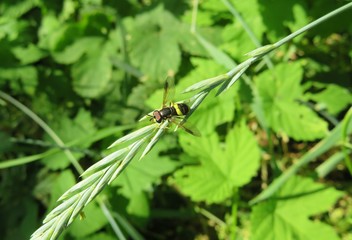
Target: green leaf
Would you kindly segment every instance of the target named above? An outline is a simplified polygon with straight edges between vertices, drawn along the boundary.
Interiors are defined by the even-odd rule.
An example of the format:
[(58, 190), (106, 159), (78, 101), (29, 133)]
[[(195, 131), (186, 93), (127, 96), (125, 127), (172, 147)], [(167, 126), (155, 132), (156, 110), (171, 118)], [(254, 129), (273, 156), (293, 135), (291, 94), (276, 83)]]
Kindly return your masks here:
[(313, 240), (317, 239), (328, 240), (339, 239), (333, 228), (321, 222), (308, 220), (310, 216), (329, 210), (336, 200), (341, 197), (343, 193), (318, 183), (315, 183), (310, 179), (299, 177), (292, 177), (277, 194), (276, 198), (260, 204), (254, 207), (251, 215), (252, 231), (252, 239), (258, 239), (262, 240), (269, 239), (292, 239)]
[(204, 48), (199, 42), (194, 34), (190, 32), (190, 28), (189, 25), (183, 24), (181, 24), (181, 26), (179, 30), (179, 35), (178, 40), (181, 46), (182, 50), (189, 53), (194, 56), (207, 56), (207, 53)]
[(132, 63), (139, 67), (147, 76), (153, 79), (164, 80), (168, 73), (171, 72), (176, 73), (179, 67), (181, 60), (181, 52), (178, 43), (178, 37), (177, 30), (180, 26), (180, 25), (176, 18), (169, 12), (165, 10), (160, 6), (159, 7), (151, 11), (138, 16), (131, 35), (130, 50), (130, 55)]
[(67, 46), (62, 50), (61, 51), (53, 52), (53, 56), (55, 60), (59, 63), (66, 64), (70, 64), (74, 63), (80, 59), (83, 55), (85, 53), (95, 48), (100, 48), (103, 43), (103, 39), (98, 37), (84, 37), (77, 40), (73, 43)]
[[(59, 52), (63, 50), (70, 45), (83, 36), (84, 36), (84, 33), (86, 25), (82, 21), (78, 22), (70, 23), (63, 23), (58, 19), (50, 16), (44, 19), (46, 20), (43, 24), (41, 31), (41, 37), (45, 37), (40, 40), (44, 40), (47, 37), (48, 44), (47, 48), (53, 52)], [(50, 29), (50, 27), (55, 27), (54, 29)]]
[(20, 60), (21, 64), (27, 64), (34, 63), (38, 61), (47, 55), (46, 53), (37, 46), (33, 44), (30, 44), (26, 47), (17, 47), (13, 49), (13, 52), (16, 57), (16, 58)]
[(73, 84), (74, 89), (80, 96), (88, 98), (97, 98), (105, 91), (108, 84), (111, 79), (112, 69), (112, 65), (109, 59), (109, 54), (107, 44), (101, 44), (103, 43), (91, 46), (91, 50), (82, 58), (76, 63), (72, 66), (72, 70)]
[(39, 40), (38, 45), (40, 48), (54, 50), (57, 40), (60, 36), (60, 32), (61, 32), (63, 27), (64, 27), (57, 17), (52, 14), (47, 14), (46, 16), (45, 14), (41, 20), (41, 24), (38, 30), (38, 36)]
[[(58, 117), (57, 122), (52, 126), (53, 130), (57, 133), (64, 143), (70, 142), (75, 139), (79, 139), (83, 138), (88, 135), (94, 133), (96, 130), (93, 120), (89, 112), (81, 109), (78, 113), (73, 120), (72, 120), (65, 116)], [(62, 169), (68, 166), (70, 163), (63, 151), (59, 152), (51, 155), (41, 160), (49, 168), (53, 170)], [(91, 141), (95, 140), (92, 138), (91, 140), (79, 145), (79, 146), (83, 150), (79, 152), (73, 152), (75, 157), (79, 159), (79, 158), (83, 156), (83, 152), (84, 148), (90, 147)]]
[(324, 90), (318, 93), (309, 95), (310, 99), (311, 99), (317, 102), (319, 107), (322, 108), (327, 108), (328, 111), (332, 114), (337, 114), (341, 111), (348, 106), (352, 105), (352, 96), (350, 92), (347, 88), (344, 88), (334, 84), (329, 84)]
[(259, 166), (259, 149), (253, 135), (243, 122), (242, 122), (229, 132), (227, 136), (224, 144), (219, 143), (217, 135), (213, 134), (199, 139), (188, 135), (181, 135), (180, 142), (183, 149), (189, 154), (200, 160), (201, 166), (187, 166), (178, 171), (174, 175), (174, 182), (181, 191), (195, 201), (205, 201), (209, 203), (221, 202), (232, 195), (235, 188), (242, 186), (250, 181), (255, 174)]
[(38, 5), (39, 2), (36, 0), (31, 0), (11, 1), (7, 1), (3, 0), (2, 2), (1, 11), (1, 16), (4, 16), (12, 18), (18, 18), (29, 11), (33, 8)]
[(317, 116), (317, 114), (307, 107), (298, 103), (299, 100), (304, 98), (302, 89), (300, 83), (302, 76), (302, 71), (300, 63), (278, 64), (273, 70), (266, 71), (258, 76), (255, 81), (258, 92), (255, 103), (256, 104), (260, 103), (264, 110), (264, 114), (268, 125), (280, 134), (286, 134), (296, 140), (312, 140), (323, 137), (327, 134), (327, 123)]

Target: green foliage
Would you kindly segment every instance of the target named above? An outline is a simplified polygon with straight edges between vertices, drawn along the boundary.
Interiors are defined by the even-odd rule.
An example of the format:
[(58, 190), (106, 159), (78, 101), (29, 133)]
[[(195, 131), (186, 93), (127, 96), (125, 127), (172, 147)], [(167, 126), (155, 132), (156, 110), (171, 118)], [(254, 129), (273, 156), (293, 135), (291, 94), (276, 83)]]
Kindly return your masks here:
[[(351, 2), (348, 10), (338, 14), (277, 48), (278, 41), (346, 3), (334, 1), (294, 1), (222, 0), (192, 1), (164, 0), (142, 1), (131, 0), (123, 1), (79, 1), (3, 0), (0, 5), (0, 192), (1, 240), (26, 239), (39, 227), (47, 235), (36, 239), (55, 239), (62, 233), (61, 239), (214, 239), (351, 239), (352, 200), (348, 180), (352, 172), (350, 136), (352, 132), (351, 112), (352, 96), (351, 71)], [(175, 77), (176, 101), (185, 100), (192, 110), (186, 121), (201, 131), (201, 137), (192, 136), (179, 127), (175, 134), (173, 124), (150, 125), (149, 118), (140, 125), (136, 124), (139, 118), (161, 107), (164, 81), (170, 75)], [(81, 168), (89, 170), (82, 175)]]
[(302, 69), (299, 63), (291, 63), (293, 64), (278, 65), (272, 70), (268, 70), (259, 75), (255, 80), (258, 91), (256, 102), (261, 102), (268, 125), (281, 134), (286, 134), (296, 140), (312, 140), (323, 137), (327, 132), (327, 123), (322, 119), (318, 117), (316, 113), (300, 103), (298, 101), (303, 98), (303, 90), (300, 85), (300, 81), (302, 77)]
[(111, 50), (106, 45), (102, 43), (100, 39), (96, 39), (93, 41), (89, 41), (87, 47), (90, 48), (86, 55), (72, 66), (72, 78), (74, 79), (73, 86), (76, 93), (83, 97), (90, 98), (98, 97), (100, 95), (107, 89), (108, 83), (111, 78), (112, 70), (112, 66), (108, 54)]
[(180, 24), (174, 16), (170, 12), (166, 11), (165, 12), (161, 6), (154, 10), (143, 14), (136, 18), (132, 27), (133, 31), (131, 33), (130, 55), (132, 63), (137, 66), (150, 78), (164, 80), (167, 72), (177, 72), (181, 61), (181, 53), (179, 45), (181, 35), (178, 34), (178, 30)]
[(349, 91), (345, 88), (338, 86), (340, 85), (329, 84), (328, 85), (324, 85), (320, 86), (322, 87), (321, 91), (315, 94), (310, 94), (312, 100), (316, 101), (319, 105), (318, 106), (322, 109), (326, 109), (329, 113), (333, 114), (337, 114), (341, 112), (347, 105), (351, 105), (352, 103), (352, 96)]
[(286, 239), (339, 239), (335, 231), (329, 226), (320, 222), (310, 220), (309, 217), (327, 211), (343, 194), (335, 189), (316, 183), (309, 179), (298, 177), (292, 177), (277, 193), (273, 200), (259, 204), (253, 208), (251, 216), (253, 239), (275, 239), (284, 237)]
[(255, 175), (259, 165), (259, 150), (253, 135), (243, 123), (228, 132), (225, 140), (225, 144), (219, 143), (219, 139), (217, 135), (213, 134), (199, 140), (193, 137), (184, 135), (181, 138), (181, 144), (185, 152), (199, 159), (201, 164), (198, 166), (186, 166), (182, 169), (175, 172), (175, 183), (181, 192), (189, 196), (195, 201), (205, 201), (208, 203), (219, 203), (232, 196), (234, 189), (240, 187), (249, 182), (251, 178)]

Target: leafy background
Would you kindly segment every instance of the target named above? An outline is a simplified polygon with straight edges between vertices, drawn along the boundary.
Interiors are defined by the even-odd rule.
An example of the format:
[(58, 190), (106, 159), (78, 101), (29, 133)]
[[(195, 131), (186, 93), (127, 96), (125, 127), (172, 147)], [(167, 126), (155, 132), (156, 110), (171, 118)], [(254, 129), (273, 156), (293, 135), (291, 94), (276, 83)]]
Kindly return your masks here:
[[(303, 158), (341, 122), (352, 102), (351, 61), (352, 28), (349, 10), (320, 25), (271, 54), (270, 59), (249, 69), (241, 81), (220, 96), (211, 94), (189, 120), (203, 133), (200, 139), (181, 132), (165, 135), (145, 159), (133, 162), (117, 180), (101, 194), (126, 238), (141, 239), (352, 239), (352, 219), (350, 174), (342, 161), (327, 169), (328, 175), (320, 176), (319, 171), (334, 154), (343, 151), (339, 145), (330, 148), (286, 181), (269, 200), (253, 205), (248, 203), (296, 162)], [(85, 169), (108, 153), (104, 149), (118, 137), (132, 130), (140, 117), (161, 105), (161, 88), (168, 74), (175, 74), (178, 93), (193, 83), (222, 74), (247, 58), (244, 54), (258, 47), (257, 43), (267, 44), (275, 42), (317, 18), (343, 5), (344, 1), (309, 0), (271, 1), (250, 0), (246, 1), (200, 1), (195, 19), (192, 1), (88, 0), (84, 1), (3, 0), (0, 4), (0, 89), (18, 100), (43, 119), (63, 141)], [(43, 218), (56, 204), (56, 199), (79, 180), (79, 174), (64, 153), (32, 119), (7, 101), (0, 99), (0, 167), (0, 210), (2, 239), (26, 239), (40, 225)], [(99, 204), (92, 203), (85, 210), (86, 219), (78, 220), (64, 232), (62, 239), (117, 239)], [(232, 14), (233, 9), (239, 12), (245, 24)], [(196, 35), (191, 29), (196, 27)]]

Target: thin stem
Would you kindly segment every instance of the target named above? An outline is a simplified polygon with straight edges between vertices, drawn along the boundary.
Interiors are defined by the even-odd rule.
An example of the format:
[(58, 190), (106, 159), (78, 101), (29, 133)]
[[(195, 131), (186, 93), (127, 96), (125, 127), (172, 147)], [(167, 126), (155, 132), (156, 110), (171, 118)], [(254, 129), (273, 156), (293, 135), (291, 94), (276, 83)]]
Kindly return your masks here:
[(222, 220), (216, 216), (212, 213), (203, 208), (197, 207), (195, 207), (195, 211), (201, 214), (207, 218), (215, 222), (216, 223), (220, 226), (226, 226), (226, 223)]
[(349, 139), (349, 125), (352, 121), (352, 107), (351, 107), (346, 114), (344, 119), (343, 120), (343, 126), (342, 135), (343, 145), (344, 145), (342, 149), (345, 156), (345, 163), (350, 173), (351, 175), (352, 173), (352, 164), (351, 160), (349, 156), (348, 150), (348, 146), (350, 146)]
[(192, 18), (191, 27), (190, 31), (192, 32), (190, 33), (195, 33), (196, 31), (196, 24), (197, 16), (199, 1), (197, 0), (193, 0)]
[(237, 221), (238, 211), (239, 195), (238, 188), (235, 188), (233, 192), (233, 198), (231, 210), (232, 221), (232, 225), (233, 231), (231, 231), (231, 239), (236, 239), (237, 231)]
[(122, 240), (126, 240), (126, 239), (117, 223), (116, 222), (114, 218), (105, 204), (100, 200), (99, 203), (100, 207), (102, 210), (105, 216), (108, 220), (113, 230), (118, 238), (118, 239)]
[[(336, 168), (336, 165), (340, 163), (344, 160), (345, 154), (346, 153), (341, 152), (337, 152), (326, 160), (320, 165), (315, 169), (316, 174), (317, 172), (317, 177), (322, 178), (323, 178)], [(350, 152), (352, 151), (347, 151), (348, 154), (352, 153)]]

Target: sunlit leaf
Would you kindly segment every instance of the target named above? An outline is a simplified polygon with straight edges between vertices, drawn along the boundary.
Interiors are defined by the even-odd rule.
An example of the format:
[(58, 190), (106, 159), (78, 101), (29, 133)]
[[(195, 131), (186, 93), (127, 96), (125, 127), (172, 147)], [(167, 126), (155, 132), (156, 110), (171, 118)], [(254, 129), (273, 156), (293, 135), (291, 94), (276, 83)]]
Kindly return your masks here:
[(17, 47), (13, 49), (13, 52), (16, 57), (16, 58), (20, 60), (22, 64), (28, 64), (33, 63), (38, 61), (47, 55), (46, 53), (37, 46), (33, 44), (30, 44), (26, 47)]
[(234, 189), (248, 183), (255, 174), (259, 166), (259, 150), (253, 135), (248, 129), (244, 123), (239, 123), (235, 128), (228, 133), (225, 145), (220, 144), (216, 134), (205, 137), (199, 139), (192, 136), (184, 135), (180, 140), (181, 145), (186, 152), (200, 160), (200, 166), (187, 166), (177, 171), (174, 175), (174, 182), (181, 192), (190, 197), (195, 201), (205, 201), (208, 203), (220, 202), (230, 197), (233, 193)]
[(109, 59), (109, 55), (107, 45), (101, 44), (103, 45), (98, 45), (92, 46), (93, 49), (88, 53), (86, 57), (81, 58), (78, 62), (73, 65), (72, 69), (73, 85), (74, 89), (77, 93), (83, 97), (91, 98), (95, 98), (100, 96), (106, 89), (111, 78), (112, 68), (111, 63)]
[(279, 238), (303, 240), (316, 239), (331, 240), (339, 238), (333, 228), (319, 221), (313, 221), (309, 218), (315, 214), (329, 210), (331, 206), (335, 203), (337, 199), (344, 194), (332, 188), (314, 182), (310, 179), (298, 177), (292, 177), (283, 187), (278, 193), (275, 198), (266, 202), (253, 207), (253, 211), (251, 216), (252, 228), (252, 239), (257, 240), (268, 239), (277, 239)]
[(160, 7), (159, 7), (154, 10), (143, 14), (138, 17), (132, 33), (130, 46), (131, 50), (131, 59), (134, 64), (140, 67), (143, 72), (151, 78), (161, 80), (165, 78), (169, 72), (177, 72), (181, 59), (181, 52), (178, 43), (178, 39), (177, 30), (180, 26), (176, 18), (169, 12)]
[(8, 17), (17, 18), (21, 16), (29, 11), (37, 5), (38, 5), (38, 2), (35, 0), (26, 0), (22, 1), (4, 1), (2, 2), (1, 11), (1, 15), (4, 16)]
[(103, 39), (102, 38), (94, 37), (85, 37), (79, 39), (72, 44), (67, 46), (61, 51), (53, 52), (53, 56), (58, 63), (66, 64), (70, 64), (74, 63), (80, 59), (84, 53), (88, 52), (95, 48), (100, 48), (103, 43)]
[(352, 97), (351, 92), (347, 89), (333, 84), (329, 84), (324, 90), (318, 93), (309, 95), (310, 99), (311, 99), (317, 102), (318, 106), (319, 107), (323, 109), (326, 108), (330, 114), (336, 114), (348, 106), (352, 105)]
[(263, 108), (266, 120), (269, 126), (274, 129), (277, 133), (285, 134), (297, 140), (312, 140), (323, 137), (327, 132), (327, 123), (317, 116), (315, 112), (307, 107), (299, 103), (298, 100), (303, 99), (303, 91), (300, 83), (302, 76), (302, 70), (299, 63), (292, 63), (290, 64), (282, 64), (275, 67), (275, 70), (268, 70), (261, 74), (256, 79), (255, 78), (259, 96), (256, 96), (256, 102), (260, 101)]

